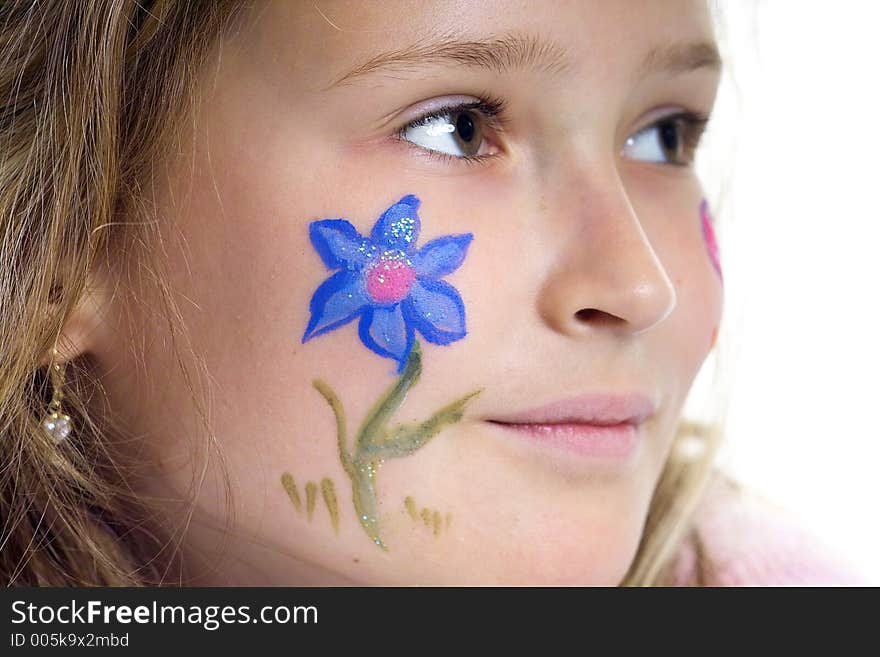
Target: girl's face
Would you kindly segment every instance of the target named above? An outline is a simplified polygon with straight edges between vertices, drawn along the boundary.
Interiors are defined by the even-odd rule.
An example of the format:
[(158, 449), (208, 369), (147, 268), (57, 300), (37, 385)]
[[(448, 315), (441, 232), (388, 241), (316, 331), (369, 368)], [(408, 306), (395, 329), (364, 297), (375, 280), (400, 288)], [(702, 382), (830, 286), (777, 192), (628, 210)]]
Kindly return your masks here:
[[(210, 370), (211, 418), (225, 463), (210, 459), (187, 537), (188, 557), (201, 582), (263, 584), (369, 583), (618, 584), (634, 558), (655, 485), (668, 456), (685, 397), (712, 344), (722, 308), (722, 282), (713, 259), (710, 219), (691, 160), (701, 124), (714, 102), (719, 75), (710, 16), (700, 0), (517, 2), (287, 2), (256, 5), (240, 31), (220, 45), (202, 76), (197, 121), (183, 127), (181, 150), (167, 154), (155, 193), (179, 303), (193, 342)], [(91, 346), (111, 398), (145, 440), (141, 459), (156, 466), (143, 492), (186, 497), (204, 457), (190, 441), (200, 426), (155, 315), (111, 301), (109, 318)], [(579, 420), (581, 425), (507, 426), (531, 409), (586, 395), (601, 397), (531, 422)], [(230, 533), (224, 529), (223, 471), (230, 475), (234, 498)], [(146, 368), (130, 354), (129, 344), (144, 340)], [(584, 425), (624, 421), (613, 429)]]

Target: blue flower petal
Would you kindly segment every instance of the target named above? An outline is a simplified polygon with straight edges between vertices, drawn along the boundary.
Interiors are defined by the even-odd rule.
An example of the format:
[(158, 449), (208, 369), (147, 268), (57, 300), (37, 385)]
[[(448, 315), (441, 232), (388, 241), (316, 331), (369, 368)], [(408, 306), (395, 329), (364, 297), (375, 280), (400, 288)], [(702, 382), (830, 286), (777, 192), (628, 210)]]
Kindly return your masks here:
[(343, 269), (324, 281), (315, 291), (310, 302), (311, 317), (307, 328), (302, 339), (303, 343), (312, 338), (334, 329), (347, 323), (356, 317), (369, 302), (361, 280), (361, 272)]
[(359, 334), (364, 344), (379, 355), (398, 361), (398, 373), (402, 371), (414, 341), (414, 330), (405, 320), (400, 304), (388, 308), (378, 307), (369, 308), (362, 316), (359, 325)]
[(326, 219), (312, 222), (309, 227), (310, 238), (314, 247), (321, 257), (328, 269), (336, 269), (344, 267), (356, 268), (366, 263), (369, 258), (370, 244), (357, 230), (351, 223), (343, 219)]
[(410, 194), (405, 196), (386, 210), (377, 221), (371, 232), (371, 239), (374, 243), (390, 248), (396, 248), (411, 254), (419, 237), (420, 221), (417, 212), (420, 202), (416, 196)]
[(429, 241), (411, 258), (418, 276), (428, 278), (439, 278), (449, 274), (457, 269), (462, 263), (466, 255), (469, 244), (473, 238), (473, 233), (445, 236)]
[(430, 342), (437, 344), (447, 344), (466, 336), (464, 305), (460, 295), (454, 287), (444, 281), (426, 279), (416, 281), (410, 290), (410, 294), (402, 303), (406, 319)]

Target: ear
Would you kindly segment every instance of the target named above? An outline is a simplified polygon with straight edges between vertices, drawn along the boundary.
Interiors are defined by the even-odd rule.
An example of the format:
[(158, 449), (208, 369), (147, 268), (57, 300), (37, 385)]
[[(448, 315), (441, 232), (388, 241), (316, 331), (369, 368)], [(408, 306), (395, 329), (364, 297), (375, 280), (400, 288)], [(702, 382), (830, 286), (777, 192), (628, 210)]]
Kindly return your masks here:
[[(67, 317), (55, 347), (58, 353), (56, 360), (63, 363), (88, 353), (96, 351), (100, 344), (108, 344), (106, 334), (109, 329), (106, 316), (112, 296), (108, 277), (103, 267), (95, 266), (88, 276), (83, 292), (73, 310)], [(52, 359), (51, 349), (41, 360), (40, 365), (48, 365)]]

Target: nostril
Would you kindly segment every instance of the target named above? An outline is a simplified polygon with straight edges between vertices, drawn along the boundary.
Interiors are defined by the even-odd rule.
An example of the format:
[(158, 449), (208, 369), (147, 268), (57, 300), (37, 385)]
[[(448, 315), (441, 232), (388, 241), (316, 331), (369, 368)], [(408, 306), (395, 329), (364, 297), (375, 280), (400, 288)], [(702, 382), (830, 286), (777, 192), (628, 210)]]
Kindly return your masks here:
[(580, 322), (597, 324), (596, 323), (607, 322), (614, 323), (621, 319), (604, 311), (592, 308), (579, 309), (575, 314), (575, 318)]

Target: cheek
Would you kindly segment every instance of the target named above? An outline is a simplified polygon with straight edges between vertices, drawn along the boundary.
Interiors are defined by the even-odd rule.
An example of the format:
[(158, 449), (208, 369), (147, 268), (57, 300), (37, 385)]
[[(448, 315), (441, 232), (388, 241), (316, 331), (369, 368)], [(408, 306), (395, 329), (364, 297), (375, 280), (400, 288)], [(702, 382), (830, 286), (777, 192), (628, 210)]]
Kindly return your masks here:
[(681, 394), (683, 395), (716, 343), (723, 309), (723, 281), (716, 253), (717, 249), (711, 231), (711, 224), (707, 223), (708, 213), (703, 212), (699, 197), (691, 194), (690, 198), (683, 198), (674, 213), (664, 218), (663, 226), (669, 228), (666, 232), (656, 229), (655, 245), (660, 259), (671, 277), (676, 290), (677, 300), (675, 311), (668, 321), (657, 327), (656, 339), (665, 344), (658, 350), (660, 361), (672, 371), (676, 371), (680, 377)]

